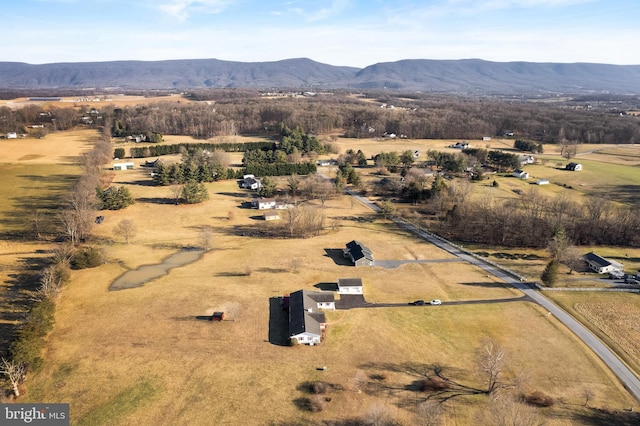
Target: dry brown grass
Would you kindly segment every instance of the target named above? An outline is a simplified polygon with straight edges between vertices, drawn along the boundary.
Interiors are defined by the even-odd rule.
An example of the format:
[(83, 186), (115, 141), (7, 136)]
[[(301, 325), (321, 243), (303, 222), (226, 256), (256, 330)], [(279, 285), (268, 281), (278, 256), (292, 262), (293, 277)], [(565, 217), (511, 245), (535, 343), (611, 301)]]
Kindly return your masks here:
[(636, 323), (640, 314), (640, 301), (636, 294), (620, 293), (583, 292), (550, 292), (546, 294), (569, 312), (579, 319), (611, 347), (615, 349), (616, 353), (635, 371), (640, 371), (640, 341)]
[[(592, 387), (597, 395), (592, 404), (619, 409), (635, 404), (603, 364), (560, 324), (536, 306), (525, 302), (429, 307), (411, 307), (403, 304), (413, 299), (482, 300), (520, 297), (520, 293), (466, 263), (432, 263), (405, 265), (396, 269), (356, 268), (338, 265), (326, 253), (325, 249), (341, 249), (348, 240), (360, 239), (373, 249), (376, 259), (448, 259), (452, 256), (418, 240), (345, 197), (327, 201), (324, 214), (337, 226), (320, 236), (301, 240), (249, 238), (241, 233), (255, 226), (272, 225), (253, 218), (258, 212), (239, 207), (251, 197), (231, 181), (207, 184), (211, 197), (205, 204), (172, 206), (170, 189), (149, 186), (147, 171), (139, 169), (115, 173), (115, 184), (127, 186), (138, 202), (124, 210), (103, 212), (106, 220), (94, 230), (109, 263), (94, 269), (74, 272), (71, 283), (64, 289), (57, 312), (55, 327), (49, 338), (44, 371), (29, 380), (29, 392), (24, 401), (69, 401), (74, 424), (211, 424), (275, 424), (288, 421), (343, 419), (364, 414), (369, 406), (384, 405), (404, 424), (414, 424), (412, 405), (421, 396), (403, 389), (422, 377), (408, 371), (407, 366), (417, 366), (426, 371), (435, 365), (443, 365), (445, 374), (475, 388), (483, 385), (473, 366), (474, 351), (484, 337), (493, 337), (506, 347), (513, 360), (506, 374), (526, 373), (530, 388), (567, 401), (550, 412), (549, 423), (565, 424), (552, 416), (570, 416), (585, 387)], [(343, 277), (362, 277), (367, 301), (403, 303), (400, 307), (330, 312), (326, 342), (316, 347), (283, 347), (269, 343), (270, 310), (279, 295)], [(201, 227), (214, 228), (213, 249), (193, 264), (171, 270), (168, 274), (138, 288), (109, 293), (109, 284), (126, 270), (158, 262), (183, 247), (197, 245)], [(299, 386), (315, 379), (343, 385), (347, 390), (335, 393), (320, 414), (300, 410), (295, 401), (310, 396)], [(470, 424), (486, 402), (484, 395), (454, 398), (445, 404), (447, 423)], [(136, 222), (138, 235), (127, 245), (113, 235), (113, 228), (123, 218)], [(369, 377), (383, 377), (388, 390), (367, 386), (363, 392), (355, 392), (350, 385), (362, 370)], [(198, 320), (195, 316), (237, 307), (237, 315), (220, 323)]]
[(593, 324), (614, 340), (619, 347), (630, 355), (634, 359), (636, 363), (640, 363), (640, 312), (637, 305), (626, 303), (600, 302), (594, 303), (577, 303), (574, 305), (576, 310), (582, 314)]

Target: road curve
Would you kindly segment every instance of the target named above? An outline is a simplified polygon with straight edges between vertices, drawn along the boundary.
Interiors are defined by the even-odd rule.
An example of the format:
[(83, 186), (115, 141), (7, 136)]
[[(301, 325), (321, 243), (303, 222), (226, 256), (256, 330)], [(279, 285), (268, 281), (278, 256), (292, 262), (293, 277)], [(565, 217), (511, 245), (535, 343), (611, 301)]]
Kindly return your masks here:
[[(468, 262), (477, 266), (518, 289), (553, 315), (587, 345), (611, 370), (635, 399), (640, 402), (640, 380), (609, 348), (585, 327), (539, 292), (533, 289), (527, 284), (522, 282), (506, 272), (463, 251), (446, 241), (436, 237), (399, 218), (392, 219), (400, 226), (427, 240), (442, 249)], [(380, 208), (369, 200), (348, 190), (346, 192), (376, 212), (380, 212)]]

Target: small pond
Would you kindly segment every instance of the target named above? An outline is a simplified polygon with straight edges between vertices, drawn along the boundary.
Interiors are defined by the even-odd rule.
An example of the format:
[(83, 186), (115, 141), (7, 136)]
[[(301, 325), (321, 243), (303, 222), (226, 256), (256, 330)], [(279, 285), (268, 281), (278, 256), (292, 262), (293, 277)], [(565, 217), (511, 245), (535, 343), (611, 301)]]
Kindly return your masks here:
[(152, 280), (167, 274), (171, 269), (189, 264), (195, 262), (204, 254), (204, 250), (198, 249), (184, 249), (166, 258), (162, 263), (153, 265), (145, 265), (141, 266), (135, 270), (131, 270), (126, 272), (119, 277), (110, 285), (109, 290), (114, 291), (132, 288), (140, 287)]

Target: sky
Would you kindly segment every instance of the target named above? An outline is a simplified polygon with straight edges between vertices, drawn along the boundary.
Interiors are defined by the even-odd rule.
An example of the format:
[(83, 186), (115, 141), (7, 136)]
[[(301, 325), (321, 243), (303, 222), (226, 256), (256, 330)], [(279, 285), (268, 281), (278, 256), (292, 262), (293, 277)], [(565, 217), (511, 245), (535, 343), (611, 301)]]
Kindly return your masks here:
[(303, 57), (333, 65), (359, 67), (405, 59), (464, 59), (475, 58), (500, 62), (520, 61), (573, 63), (581, 62), (640, 65), (640, 0), (0, 0), (0, 62), (24, 62), (34, 64), (61, 62), (87, 62), (125, 60), (215, 59), (246, 62), (261, 62)]

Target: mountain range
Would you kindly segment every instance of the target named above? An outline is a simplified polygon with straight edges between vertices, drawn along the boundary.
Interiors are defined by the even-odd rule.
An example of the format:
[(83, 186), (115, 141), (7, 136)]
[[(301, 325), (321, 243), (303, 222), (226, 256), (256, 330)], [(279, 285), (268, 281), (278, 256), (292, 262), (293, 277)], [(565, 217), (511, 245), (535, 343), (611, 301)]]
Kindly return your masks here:
[(545, 94), (549, 95), (606, 93), (615, 94), (640, 94), (640, 65), (622, 65), (579, 63), (493, 62), (479, 59), (445, 60), (412, 59), (393, 62), (378, 63), (362, 68), (329, 65), (304, 58), (267, 62), (237, 62), (214, 59), (56, 63), (38, 65), (15, 62), (0, 62), (0, 88), (27, 89), (80, 88), (149, 89), (238, 88), (315, 90), (328, 89), (388, 89), (408, 91), (437, 92), (486, 95), (491, 94)]

